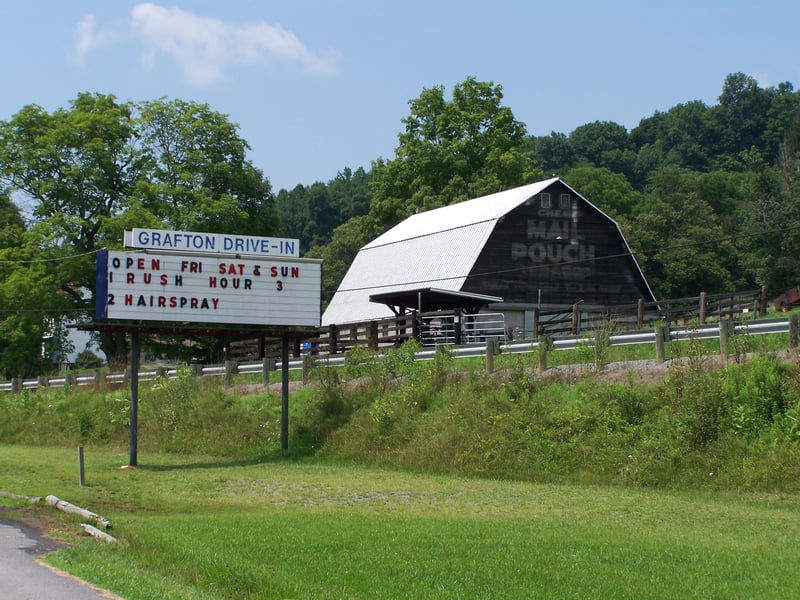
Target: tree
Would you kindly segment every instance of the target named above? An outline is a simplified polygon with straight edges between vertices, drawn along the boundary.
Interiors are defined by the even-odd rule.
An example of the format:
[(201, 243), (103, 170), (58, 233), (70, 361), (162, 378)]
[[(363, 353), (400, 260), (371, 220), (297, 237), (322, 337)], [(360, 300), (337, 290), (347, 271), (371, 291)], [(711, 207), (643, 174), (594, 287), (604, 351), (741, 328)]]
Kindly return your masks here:
[[(237, 126), (204, 105), (178, 101), (145, 102), (139, 105), (118, 102), (113, 95), (81, 94), (67, 108), (48, 113), (36, 105), (26, 106), (7, 122), (0, 122), (0, 182), (30, 202), (36, 222), (26, 233), (26, 266), (21, 278), (41, 287), (41, 293), (49, 300), (28, 305), (53, 307), (47, 318), (67, 317), (74, 320), (90, 313), (94, 304), (96, 250), (121, 247), (124, 229), (132, 227), (168, 227), (262, 235), (279, 234), (279, 223), (273, 207), (270, 184), (245, 158), (247, 143), (237, 134)], [(122, 334), (103, 331), (99, 343), (112, 366), (120, 366), (127, 358), (127, 345)], [(66, 297), (65, 304), (53, 302)]]
[(763, 135), (767, 124), (767, 116), (774, 90), (765, 90), (760, 87), (755, 79), (742, 73), (735, 73), (727, 76), (724, 82), (722, 91), (718, 99), (719, 103), (714, 112), (720, 124), (724, 148), (732, 157), (753, 147), (764, 153), (765, 147)]
[(575, 154), (570, 141), (568, 137), (563, 133), (551, 132), (550, 136), (532, 137), (530, 141), (530, 146), (534, 157), (537, 163), (544, 172), (554, 174), (563, 173), (573, 165), (575, 160)]
[(641, 194), (634, 189), (622, 174), (616, 173), (608, 169), (589, 166), (580, 166), (572, 169), (565, 174), (564, 179), (569, 185), (577, 190), (599, 208), (615, 219), (630, 216), (634, 208), (641, 200)]
[[(800, 284), (800, 262), (796, 259), (800, 252), (800, 230), (797, 226), (800, 221), (800, 191), (797, 172), (787, 179), (780, 166), (768, 164), (757, 150), (752, 150), (744, 156), (749, 171), (744, 193), (747, 203), (741, 212), (743, 236), (739, 244), (741, 251), (740, 261), (748, 273), (761, 285), (767, 285), (771, 290), (779, 291)], [(796, 153), (792, 160), (799, 160)]]
[(321, 246), (330, 242), (334, 229), (353, 217), (368, 214), (370, 203), (369, 176), (362, 167), (354, 171), (346, 166), (335, 178), (326, 184), (316, 183), (309, 186), (298, 185), (290, 191), (281, 189), (275, 200), (276, 211), (282, 222), (286, 235), (300, 239), (301, 253), (306, 253), (310, 247)]
[(627, 178), (632, 175), (636, 158), (629, 135), (625, 127), (614, 122), (602, 121), (595, 122), (578, 127), (569, 136), (570, 145), (576, 157), (576, 162), (581, 160), (597, 167), (606, 167), (616, 172), (625, 174)]
[(657, 297), (674, 298), (698, 295), (700, 291), (715, 292), (732, 291), (738, 285), (736, 252), (731, 240), (722, 227), (719, 218), (711, 206), (698, 192), (696, 174), (673, 167), (665, 167), (652, 174), (648, 192), (642, 202), (635, 207), (626, 236), (645, 275), (652, 286)]
[(330, 301), (358, 252), (362, 247), (379, 234), (374, 223), (368, 215), (364, 215), (352, 218), (334, 230), (331, 241), (326, 245), (313, 248), (308, 253), (309, 257), (323, 258), (324, 264), (322, 286), (322, 297), (324, 307)]
[(515, 119), (510, 108), (502, 106), (502, 87), (489, 82), (479, 82), (471, 77), (455, 86), (450, 100), (445, 99), (443, 86), (423, 90), (420, 96), (410, 102), (411, 114), (403, 120), (406, 129), (400, 134), (394, 160), (374, 160), (372, 170), (372, 201), (370, 215), (381, 230), (385, 230), (416, 211), (426, 210), (514, 187), (541, 177), (541, 172), (535, 166), (528, 144), (524, 124)]
[(25, 223), (19, 209), (5, 193), (0, 192), (0, 377), (6, 379), (12, 377), (24, 377), (36, 373), (45, 366), (41, 353), (41, 340), (44, 333), (44, 324), (41, 311), (32, 309), (43, 306), (42, 299), (34, 298), (36, 285), (31, 276), (35, 267), (24, 261), (27, 257)]
[(136, 123), (143, 154), (147, 161), (146, 176), (138, 181), (135, 193), (146, 209), (173, 229), (195, 231), (234, 232), (247, 235), (273, 235), (279, 231), (279, 221), (275, 212), (270, 183), (245, 157), (249, 146), (238, 133), (238, 126), (222, 114), (211, 110), (208, 105), (176, 100), (161, 100), (139, 103), (140, 114)]
[[(136, 147), (132, 105), (117, 102), (113, 96), (83, 93), (71, 102), (69, 110), (60, 109), (50, 114), (37, 105), (26, 106), (8, 122), (0, 123), (0, 177), (8, 186), (31, 202), (36, 223), (27, 234), (30, 266), (24, 276), (29, 285), (42, 286), (41, 292), (54, 299), (66, 296), (72, 309), (87, 311), (91, 309), (94, 296), (85, 292), (95, 288), (94, 252), (107, 245), (120, 245), (121, 239), (110, 224), (124, 209), (144, 164)], [(109, 359), (119, 351), (125, 352), (121, 340), (107, 333), (102, 340)], [(54, 306), (52, 301), (33, 305), (66, 311), (67, 307)], [(51, 319), (68, 315), (63, 312), (49, 315)], [(71, 317), (80, 319), (80, 313), (71, 313)]]

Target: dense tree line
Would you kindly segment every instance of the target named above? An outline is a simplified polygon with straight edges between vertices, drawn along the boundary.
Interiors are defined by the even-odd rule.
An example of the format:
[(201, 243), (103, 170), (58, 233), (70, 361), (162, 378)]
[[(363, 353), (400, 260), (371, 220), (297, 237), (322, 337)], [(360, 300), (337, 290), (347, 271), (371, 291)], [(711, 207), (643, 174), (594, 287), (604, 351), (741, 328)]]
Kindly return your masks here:
[[(81, 94), (67, 108), (48, 113), (34, 104), (0, 124), (0, 375), (28, 375), (44, 369), (40, 341), (62, 321), (79, 319), (93, 307), (95, 250), (121, 247), (123, 230), (134, 226), (299, 237), (303, 255), (324, 258), (323, 298), (328, 301), (360, 247), (410, 214), (516, 186), (556, 174), (619, 223), (657, 297), (677, 297), (767, 285), (776, 293), (800, 282), (800, 200), (798, 188), (800, 140), (800, 95), (789, 82), (763, 89), (753, 78), (738, 72), (726, 78), (716, 105), (691, 100), (643, 119), (630, 131), (614, 122), (591, 122), (568, 132), (533, 137), (503, 102), (502, 86), (469, 78), (456, 85), (448, 98), (442, 86), (426, 89), (412, 101), (393, 158), (375, 158), (369, 169), (344, 167), (334, 179), (273, 193), (268, 179), (246, 158), (248, 146), (233, 122), (202, 104), (172, 99), (128, 104), (106, 94)], [(107, 333), (100, 342), (109, 361), (121, 361), (128, 351), (123, 337)], [(179, 353), (182, 343), (168, 350)]]
[[(618, 123), (598, 121), (580, 126), (568, 134), (553, 131), (549, 136), (531, 136), (502, 103), (502, 87), (468, 78), (446, 98), (442, 87), (427, 89), (412, 102), (393, 158), (373, 160), (369, 174), (370, 203), (363, 213), (342, 221), (326, 244), (311, 244), (311, 254), (326, 258), (324, 297), (329, 300), (360, 246), (411, 214), (557, 174), (619, 223), (657, 297), (672, 298), (697, 295), (700, 291), (721, 292), (767, 286), (776, 293), (800, 281), (800, 262), (796, 259), (800, 238), (800, 201), (797, 184), (800, 143), (800, 95), (789, 82), (765, 90), (751, 77), (737, 72), (726, 77), (716, 105), (693, 100), (643, 119), (630, 131)], [(310, 225), (308, 213), (290, 233), (299, 236)], [(294, 190), (302, 207), (311, 193), (310, 187)]]

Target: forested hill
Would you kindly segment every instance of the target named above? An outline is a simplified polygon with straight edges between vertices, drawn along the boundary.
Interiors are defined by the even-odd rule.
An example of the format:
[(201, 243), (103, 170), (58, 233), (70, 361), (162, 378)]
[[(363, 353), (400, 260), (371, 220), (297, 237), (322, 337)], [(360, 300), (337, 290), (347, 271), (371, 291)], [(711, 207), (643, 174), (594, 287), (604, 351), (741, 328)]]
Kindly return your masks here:
[[(409, 102), (409, 113), (399, 124), (398, 142), (392, 158), (376, 157), (368, 167), (345, 168), (332, 180), (274, 192), (267, 176), (246, 157), (249, 147), (236, 124), (207, 105), (185, 100), (121, 101), (111, 94), (81, 92), (68, 106), (49, 112), (35, 104), (22, 107), (10, 120), (0, 122), (0, 378), (27, 377), (47, 372), (71, 351), (67, 325), (93, 318), (96, 292), (96, 255), (102, 248), (122, 249), (124, 231), (133, 227), (300, 238), (302, 255), (323, 258), (323, 302), (332, 296), (360, 247), (409, 215), (557, 175), (618, 222), (657, 298), (676, 298), (769, 286), (774, 296), (800, 282), (800, 171), (800, 95), (789, 82), (764, 89), (751, 77), (737, 72), (724, 78), (716, 105), (690, 101), (643, 118), (632, 131), (612, 122), (587, 123), (571, 132), (534, 137), (503, 101), (502, 85), (467, 77), (446, 94), (443, 85), (426, 89)], [(220, 355), (221, 340), (175, 338), (170, 345), (166, 337), (147, 341), (149, 354), (179, 359)], [(111, 365), (122, 368), (130, 349), (124, 331), (106, 329), (99, 333), (98, 346)]]
[(754, 288), (766, 284), (776, 293), (800, 281), (800, 198), (798, 194), (798, 152), (800, 148), (800, 95), (789, 82), (764, 89), (751, 77), (738, 72), (725, 78), (716, 105), (690, 100), (644, 118), (631, 130), (608, 120), (585, 124), (568, 133), (554, 132), (547, 136), (528, 136), (524, 125), (513, 118), (513, 107), (502, 106), (502, 86), (466, 79), (445, 99), (443, 87), (426, 90), (413, 101), (393, 159), (376, 159), (368, 171), (345, 169), (333, 180), (278, 192), (275, 205), (288, 236), (301, 238), (303, 251), (326, 259), (325, 297), (329, 298), (361, 245), (412, 212), (474, 197), (555, 174), (618, 221), (657, 297), (667, 298)]

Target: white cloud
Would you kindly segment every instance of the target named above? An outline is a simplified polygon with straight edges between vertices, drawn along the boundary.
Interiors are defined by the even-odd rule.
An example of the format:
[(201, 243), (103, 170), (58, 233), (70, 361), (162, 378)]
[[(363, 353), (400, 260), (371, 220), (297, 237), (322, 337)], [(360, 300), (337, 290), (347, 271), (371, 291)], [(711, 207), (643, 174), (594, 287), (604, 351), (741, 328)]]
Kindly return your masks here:
[(72, 57), (76, 62), (81, 63), (87, 55), (98, 47), (107, 43), (113, 38), (112, 30), (98, 31), (94, 14), (88, 14), (77, 25), (75, 29), (75, 42)]
[[(296, 64), (312, 75), (332, 75), (336, 69), (336, 57), (318, 55), (312, 52), (292, 33), (279, 26), (262, 21), (235, 25), (213, 18), (203, 17), (176, 7), (167, 8), (153, 3), (142, 3), (133, 7), (130, 14), (130, 35), (142, 45), (141, 60), (146, 67), (156, 68), (160, 56), (176, 62), (188, 82), (199, 85), (215, 83), (224, 79), (226, 70), (233, 66), (254, 65), (273, 60)], [(82, 59), (100, 44), (112, 38), (111, 31), (98, 31), (93, 15), (88, 15), (76, 27), (75, 57)]]

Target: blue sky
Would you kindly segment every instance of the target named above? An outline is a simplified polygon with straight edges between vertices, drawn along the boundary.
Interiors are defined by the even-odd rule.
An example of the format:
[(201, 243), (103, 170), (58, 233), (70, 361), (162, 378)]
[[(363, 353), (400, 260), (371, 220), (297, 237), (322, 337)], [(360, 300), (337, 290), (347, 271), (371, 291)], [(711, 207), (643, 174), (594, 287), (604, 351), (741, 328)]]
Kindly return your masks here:
[(471, 76), (503, 86), (504, 102), (534, 135), (565, 133), (594, 120), (613, 121), (631, 129), (653, 112), (696, 99), (714, 105), (727, 75), (739, 71), (756, 78), (764, 88), (787, 80), (800, 88), (800, 1), (630, 1), (526, 0), (396, 1), (337, 0), (127, 2), (118, 0), (30, 0), (4, 3), (0, 44), (0, 120), (8, 119), (26, 104), (38, 104), (50, 111), (67, 106), (81, 91), (111, 93), (123, 100), (140, 101), (166, 97), (207, 103), (237, 123), (252, 149), (249, 158), (269, 178), (275, 190), (332, 179), (343, 167), (369, 167), (374, 158), (392, 158), (411, 101), (426, 88), (442, 85), (449, 97), (453, 85)]

